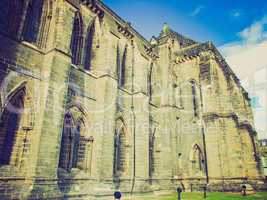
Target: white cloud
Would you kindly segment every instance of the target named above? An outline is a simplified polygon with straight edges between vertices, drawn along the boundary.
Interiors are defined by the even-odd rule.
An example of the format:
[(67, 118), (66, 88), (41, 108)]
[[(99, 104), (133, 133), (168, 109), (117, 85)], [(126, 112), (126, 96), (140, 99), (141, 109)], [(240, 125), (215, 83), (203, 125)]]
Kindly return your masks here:
[(200, 5), (196, 7), (190, 14), (190, 16), (192, 16), (193, 17), (198, 15), (201, 11), (201, 10), (205, 8), (203, 5)]
[(267, 59), (266, 55), (267, 49), (267, 40), (258, 43), (252, 44), (244, 43), (246, 44), (241, 44), (237, 43), (224, 46), (222, 51), (228, 63), (241, 80), (245, 79), (248, 76), (250, 76), (255, 73), (263, 67), (267, 67)]
[(238, 18), (242, 15), (241, 12), (242, 14), (241, 10), (237, 9), (233, 10), (232, 10), (230, 14), (231, 17), (236, 18)]
[(266, 39), (267, 39), (267, 31), (265, 29), (265, 25), (267, 25), (267, 16), (264, 16), (261, 20), (254, 23), (249, 27), (245, 29), (239, 33), (240, 38), (241, 38), (248, 43), (257, 43), (262, 41)]
[(232, 9), (230, 13), (229, 13), (231, 18), (236, 20), (237, 19), (241, 18), (241, 17), (245, 16), (246, 12), (245, 14), (246, 11), (242, 9), (233, 9), (233, 11)]
[[(267, 16), (265, 16), (260, 20), (255, 22), (250, 26), (238, 33), (239, 41), (229, 43), (219, 47), (219, 49), (225, 57), (228, 63), (236, 74), (241, 79), (241, 83), (248, 83), (243, 85), (249, 93), (251, 97), (261, 100), (261, 105), (260, 109), (254, 108), (254, 115), (256, 128), (259, 133), (259, 138), (267, 138), (267, 127), (266, 123), (267, 119), (267, 92), (262, 92), (267, 90), (267, 82), (266, 78), (267, 76), (263, 76), (262, 71), (267, 70), (267, 32), (266, 28), (267, 22)], [(250, 83), (252, 79), (254, 82)], [(257, 89), (254, 88), (261, 88)]]
[(255, 22), (250, 26), (246, 28), (242, 31), (237, 34), (240, 40), (241, 41), (229, 43), (222, 46), (220, 49), (222, 52), (226, 57), (230, 56), (234, 54), (240, 53), (246, 50), (250, 49), (267, 40), (267, 29), (266, 31), (265, 27), (267, 24), (267, 16), (265, 16), (260, 20)]

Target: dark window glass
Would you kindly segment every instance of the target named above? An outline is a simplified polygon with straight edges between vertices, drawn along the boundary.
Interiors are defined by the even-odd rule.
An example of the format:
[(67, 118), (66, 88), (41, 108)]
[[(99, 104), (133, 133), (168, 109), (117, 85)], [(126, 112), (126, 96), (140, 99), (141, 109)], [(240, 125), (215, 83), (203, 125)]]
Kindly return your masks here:
[(114, 142), (114, 175), (119, 176), (125, 171), (125, 158), (126, 160), (125, 144), (126, 140), (125, 135), (123, 128), (119, 129), (121, 130), (116, 130)]
[(72, 32), (71, 43), (70, 47), (72, 56), (72, 64), (78, 65), (81, 64), (81, 60), (82, 44), (82, 21), (81, 17), (79, 13), (76, 13), (75, 16), (73, 24), (73, 28)]
[(191, 88), (192, 86), (192, 92), (193, 102), (194, 116), (197, 117), (198, 117), (198, 104), (197, 100), (196, 87), (194, 82), (190, 83), (192, 84)]
[(86, 46), (86, 52), (85, 56), (84, 65), (86, 70), (90, 70), (91, 68), (91, 61), (93, 57), (93, 43), (94, 41), (95, 27), (93, 23), (89, 28), (88, 33), (87, 31)]
[(0, 27), (1, 31), (7, 31), (8, 27), (8, 16), (9, 12), (10, 0), (0, 0)]
[(41, 20), (43, 4), (43, 0), (31, 0), (29, 4), (27, 10), (24, 28), (24, 32), (23, 39), (28, 42), (32, 43), (36, 43), (38, 38), (39, 28)]
[(123, 56), (122, 61), (120, 68), (119, 81), (119, 86), (123, 87), (124, 85), (125, 87), (125, 74), (126, 70), (127, 58), (127, 48), (125, 48)]
[(22, 89), (10, 99), (1, 116), (0, 127), (1, 127), (0, 132), (0, 164), (3, 165), (7, 165), (11, 164), (11, 158), (16, 152), (14, 149), (15, 140), (17, 139), (18, 130), (19, 128), (21, 115), (23, 111), (24, 103), (24, 89)]
[(67, 114), (65, 117), (63, 130), (61, 144), (60, 154), (59, 167), (64, 169), (68, 171), (70, 170), (72, 166), (71, 167), (72, 151), (73, 151), (72, 147), (73, 135), (72, 137), (73, 124), (73, 120), (71, 116), (72, 115)]
[(59, 167), (64, 169), (69, 172), (72, 168), (77, 168), (79, 151), (80, 139), (80, 126), (81, 124), (79, 120), (76, 125), (75, 125), (71, 114), (67, 113), (65, 117), (63, 130), (61, 143), (60, 156), (59, 163)]

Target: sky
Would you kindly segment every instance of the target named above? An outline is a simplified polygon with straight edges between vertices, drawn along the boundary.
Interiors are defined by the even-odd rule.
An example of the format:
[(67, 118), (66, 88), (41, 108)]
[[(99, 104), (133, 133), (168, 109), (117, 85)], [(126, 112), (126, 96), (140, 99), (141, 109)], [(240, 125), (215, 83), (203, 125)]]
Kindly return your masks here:
[(230, 66), (240, 79), (243, 86), (249, 93), (251, 99), (254, 115), (256, 128), (260, 138), (267, 138), (267, 0), (104, 0), (102, 1), (125, 20), (131, 22), (132, 26), (140, 33), (149, 40), (153, 35), (158, 36), (165, 22), (174, 30), (199, 42), (212, 41), (217, 47), (223, 55)]
[(209, 41), (213, 41), (218, 46), (238, 39), (237, 33), (248, 27), (252, 23), (262, 18), (267, 11), (267, 0), (104, 0), (102, 1), (119, 14), (124, 19), (132, 23), (133, 26), (144, 36), (148, 39), (150, 39), (152, 35), (158, 35), (165, 21), (175, 30), (180, 33), (188, 36), (200, 42)]

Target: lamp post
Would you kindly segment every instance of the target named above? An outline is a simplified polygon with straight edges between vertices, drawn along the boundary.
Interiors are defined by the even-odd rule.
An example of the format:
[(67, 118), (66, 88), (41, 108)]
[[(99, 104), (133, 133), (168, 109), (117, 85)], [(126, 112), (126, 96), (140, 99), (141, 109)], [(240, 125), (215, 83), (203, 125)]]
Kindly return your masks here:
[(204, 198), (207, 198), (207, 185), (205, 185), (203, 186)]
[(193, 192), (193, 185), (194, 184), (190, 183), (190, 192)]
[(178, 200), (181, 200), (181, 197), (182, 189), (183, 188), (179, 187), (177, 189), (178, 196)]
[(121, 192), (120, 191), (116, 191), (115, 190), (114, 195), (115, 200), (120, 200), (122, 195), (121, 196)]

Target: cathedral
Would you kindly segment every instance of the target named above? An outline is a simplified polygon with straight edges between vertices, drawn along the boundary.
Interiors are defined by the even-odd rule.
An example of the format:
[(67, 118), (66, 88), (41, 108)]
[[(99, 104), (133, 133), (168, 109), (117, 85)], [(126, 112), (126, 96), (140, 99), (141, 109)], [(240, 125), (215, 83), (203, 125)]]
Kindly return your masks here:
[(206, 187), (211, 191), (240, 191), (242, 184), (250, 185), (255, 191), (265, 188), (259, 153), (257, 135), (254, 125), (250, 99), (241, 85), (239, 80), (216, 48), (211, 42), (200, 43), (178, 33), (165, 23), (161, 32), (148, 41), (133, 28), (129, 22), (125, 21), (100, 0), (0, 0), (0, 192), (0, 200), (22, 199), (110, 199), (116, 189), (125, 194), (151, 193), (157, 191), (174, 191), (179, 186), (185, 191), (199, 191)]

